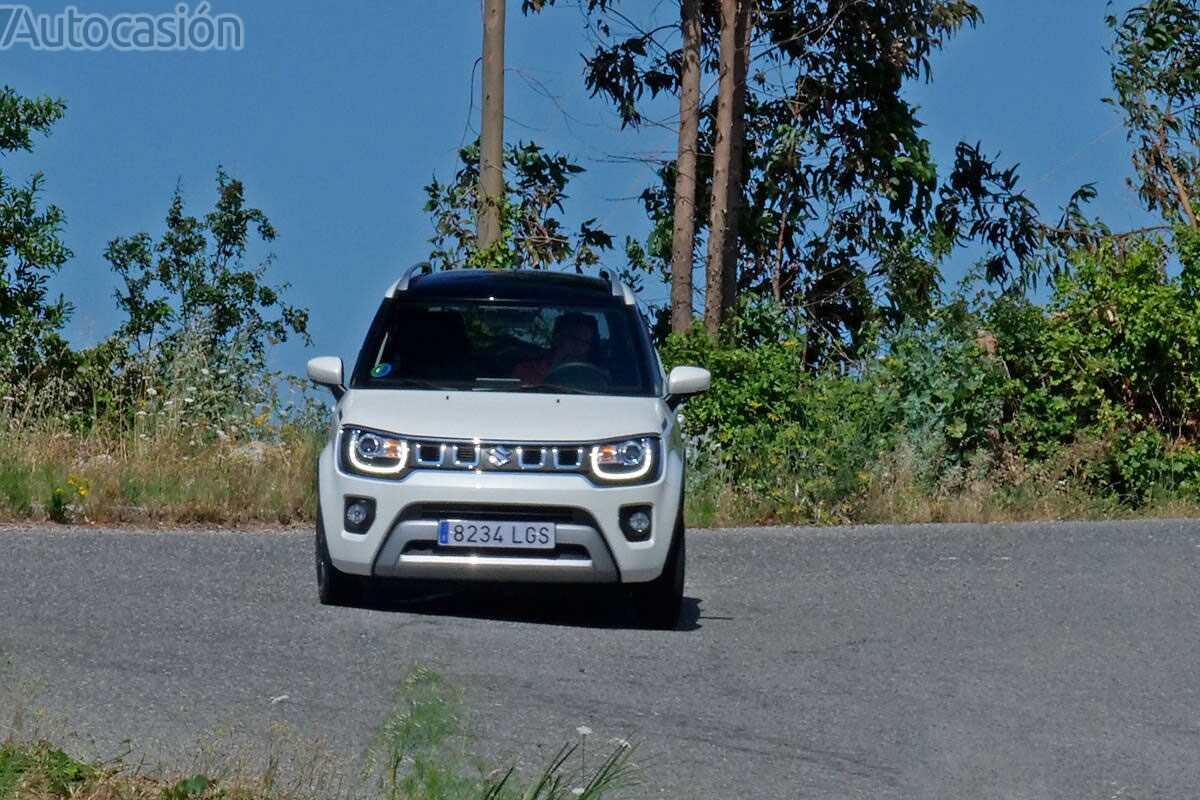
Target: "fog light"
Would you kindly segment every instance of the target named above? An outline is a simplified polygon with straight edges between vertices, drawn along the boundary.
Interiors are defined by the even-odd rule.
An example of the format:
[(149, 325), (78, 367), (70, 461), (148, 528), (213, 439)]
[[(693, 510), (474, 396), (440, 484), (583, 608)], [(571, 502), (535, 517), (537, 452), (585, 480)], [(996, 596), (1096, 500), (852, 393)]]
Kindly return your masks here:
[(652, 509), (649, 505), (626, 506), (620, 510), (619, 519), (622, 532), (628, 541), (645, 541), (650, 538), (653, 524)]
[(375, 505), (374, 500), (367, 498), (357, 498), (347, 497), (345, 506), (344, 521), (346, 530), (353, 533), (364, 533), (370, 528), (375, 516)]

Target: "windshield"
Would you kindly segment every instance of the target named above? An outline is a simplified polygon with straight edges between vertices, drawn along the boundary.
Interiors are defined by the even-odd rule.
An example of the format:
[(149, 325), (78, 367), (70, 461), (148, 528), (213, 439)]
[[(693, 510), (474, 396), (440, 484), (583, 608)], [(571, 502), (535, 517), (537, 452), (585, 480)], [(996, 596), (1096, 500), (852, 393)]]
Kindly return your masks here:
[(627, 306), (584, 307), (465, 301), (385, 302), (372, 326), (357, 363), (352, 382), (354, 388), (407, 388), (465, 391), (541, 392), (651, 396), (658, 393), (654, 356), (636, 310)]

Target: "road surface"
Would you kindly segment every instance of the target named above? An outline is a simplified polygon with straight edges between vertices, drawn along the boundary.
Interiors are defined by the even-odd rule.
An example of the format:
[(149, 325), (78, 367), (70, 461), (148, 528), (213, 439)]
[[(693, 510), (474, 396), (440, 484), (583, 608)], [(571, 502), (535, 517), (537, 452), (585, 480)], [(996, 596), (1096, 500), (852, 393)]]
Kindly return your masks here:
[(389, 714), (394, 688), (419, 662), (463, 690), (479, 753), (531, 766), (587, 726), (589, 753), (604, 751), (613, 736), (634, 741), (645, 784), (634, 796), (690, 798), (1176, 798), (1196, 796), (1200, 775), (1200, 524), (1191, 521), (691, 531), (684, 625), (672, 632), (636, 631), (617, 617), (587, 613), (561, 595), (456, 595), (365, 609), (324, 608), (316, 603), (308, 533), (148, 532), (47, 528), (0, 530), (0, 649), (10, 657), (7, 685), (34, 684), (6, 700), (60, 721), (68, 746), (101, 756), (122, 752), (121, 740), (132, 739), (137, 755), (183, 768), (201, 740), (260, 741), (281, 727), (298, 740), (325, 739), (336, 752), (359, 753)]

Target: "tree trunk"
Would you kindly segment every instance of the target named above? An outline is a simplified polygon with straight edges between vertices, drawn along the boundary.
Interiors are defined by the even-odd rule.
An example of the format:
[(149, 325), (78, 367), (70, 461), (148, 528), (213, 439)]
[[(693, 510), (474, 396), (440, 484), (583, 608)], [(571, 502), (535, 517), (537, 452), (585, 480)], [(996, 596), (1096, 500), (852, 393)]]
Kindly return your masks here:
[(734, 71), (733, 124), (731, 137), (727, 210), (727, 232), (724, 239), (721, 257), (723, 277), (722, 320), (727, 318), (736, 305), (738, 293), (738, 270), (740, 215), (742, 200), (744, 151), (746, 140), (745, 124), (746, 118), (745, 110), (750, 48), (750, 38), (752, 34), (751, 13), (754, 0), (741, 0), (737, 21), (737, 40), (739, 48), (735, 56)]
[(700, 74), (699, 52), (701, 35), (699, 5), (699, 0), (681, 0), (681, 28), (683, 36), (683, 57), (681, 79), (679, 142), (676, 170), (671, 276), (671, 330), (678, 333), (687, 333), (693, 322), (693, 279), (695, 239), (695, 210)]
[(504, 75), (505, 0), (485, 0), (482, 66), (482, 99), (480, 153), (480, 187), (481, 203), (477, 224), (477, 243), (480, 250), (486, 249), (500, 239), (499, 205), (504, 195), (503, 159)]
[[(749, 0), (722, 0), (718, 98), (711, 209), (706, 269), (705, 328), (713, 336), (718, 333), (736, 296), (736, 259), (738, 243), (737, 218), (737, 199), (740, 195), (740, 164), (735, 168), (733, 155), (741, 153), (744, 136), (745, 62), (749, 51), (745, 45), (750, 33), (748, 29)], [(726, 269), (727, 253), (732, 249), (732, 269)]]

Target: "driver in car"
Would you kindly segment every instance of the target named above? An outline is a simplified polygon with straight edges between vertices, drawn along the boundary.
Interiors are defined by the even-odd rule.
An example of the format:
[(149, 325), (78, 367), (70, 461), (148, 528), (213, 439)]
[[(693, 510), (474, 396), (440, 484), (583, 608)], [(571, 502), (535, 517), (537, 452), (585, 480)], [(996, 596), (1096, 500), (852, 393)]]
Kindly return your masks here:
[(551, 339), (551, 353), (549, 358), (526, 361), (517, 364), (512, 371), (513, 377), (519, 378), (524, 385), (539, 385), (556, 369), (572, 364), (583, 364), (600, 371), (593, 358), (595, 346), (598, 339), (598, 326), (595, 318), (587, 314), (576, 312), (566, 312), (555, 318)]

